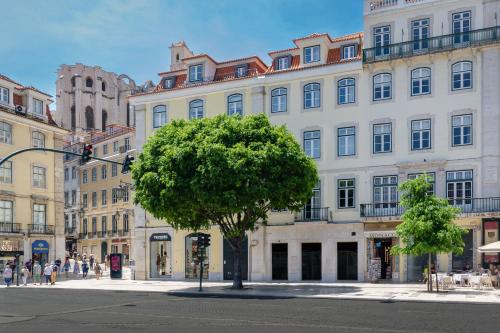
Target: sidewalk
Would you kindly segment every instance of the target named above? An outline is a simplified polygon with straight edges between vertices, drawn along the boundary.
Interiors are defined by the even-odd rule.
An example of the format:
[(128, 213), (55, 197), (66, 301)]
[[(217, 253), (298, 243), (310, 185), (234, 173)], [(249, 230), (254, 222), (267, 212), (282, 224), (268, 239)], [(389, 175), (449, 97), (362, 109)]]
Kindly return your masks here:
[(166, 281), (150, 280), (146, 281), (130, 280), (128, 272), (124, 272), (124, 279), (112, 281), (107, 273), (101, 280), (96, 280), (92, 273), (87, 280), (77, 279), (61, 279), (53, 286), (40, 286), (30, 285), (21, 288), (47, 288), (80, 289), (149, 292), (160, 292), (183, 297), (221, 297), (244, 298), (310, 298), (364, 300), (374, 300), (390, 302), (397, 301), (425, 302), (464, 303), (495, 303), (500, 304), (500, 290), (476, 290), (469, 288), (459, 288), (438, 293), (427, 293), (425, 285), (421, 284), (383, 284), (361, 283), (253, 283), (244, 283), (245, 290), (230, 290), (231, 282), (203, 282), (203, 292), (198, 292), (198, 282), (190, 281)]

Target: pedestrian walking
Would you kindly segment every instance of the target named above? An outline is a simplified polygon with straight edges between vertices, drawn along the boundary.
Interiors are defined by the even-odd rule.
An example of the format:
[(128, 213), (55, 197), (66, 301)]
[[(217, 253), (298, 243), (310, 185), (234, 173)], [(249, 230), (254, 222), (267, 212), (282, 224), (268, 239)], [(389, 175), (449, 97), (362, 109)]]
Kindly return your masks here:
[(70, 268), (70, 264), (69, 257), (66, 257), (65, 262), (63, 268), (65, 275), (66, 280), (68, 277), (69, 272)]
[(82, 266), (83, 279), (86, 279), (88, 273), (89, 267), (87, 263), (86, 259), (83, 259)]
[(29, 259), (26, 263), (25, 265), (27, 269), (28, 269), (31, 274), (32, 272), (32, 259)]
[(51, 280), (52, 269), (48, 263), (46, 263), (44, 269), (44, 275), (46, 284), (48, 285)]
[(89, 260), (90, 270), (93, 270), (94, 268), (94, 257), (95, 256), (91, 255)]
[(12, 269), (11, 269), (9, 264), (8, 263), (5, 267), (3, 274), (4, 280), (4, 281), (7, 287), (9, 287), (12, 282), (12, 279), (13, 273)]
[(59, 273), (62, 272), (61, 268), (62, 262), (60, 258), (59, 257), (56, 261), (55, 259), (55, 265), (57, 266), (57, 270), (56, 271), (57, 275), (61, 274)]
[(33, 282), (36, 286), (36, 283), (42, 284), (41, 276), (42, 268), (38, 261), (35, 261), (34, 265), (33, 266)]
[(55, 285), (56, 279), (57, 281), (57, 277), (59, 270), (59, 266), (56, 266), (58, 265), (54, 263), (52, 266), (51, 279), (51, 285)]
[(77, 278), (80, 272), (80, 266), (78, 260), (76, 260), (74, 262), (73, 269), (73, 273)]
[(101, 278), (102, 274), (102, 269), (98, 261), (95, 262), (95, 267), (94, 269), (97, 281), (98, 280)]
[(24, 266), (21, 271), (21, 275), (24, 287), (25, 286), (27, 286), (27, 281), (30, 276), (30, 272), (26, 266)]

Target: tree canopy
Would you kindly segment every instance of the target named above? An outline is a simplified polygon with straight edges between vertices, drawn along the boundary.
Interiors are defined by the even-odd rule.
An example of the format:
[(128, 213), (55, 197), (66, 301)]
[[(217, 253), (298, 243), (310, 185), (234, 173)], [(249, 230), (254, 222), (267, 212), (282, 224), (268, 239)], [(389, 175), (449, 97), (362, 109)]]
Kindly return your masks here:
[(132, 175), (135, 186), (135, 201), (158, 219), (162, 219), (176, 228), (199, 230), (217, 224), (235, 251), (239, 251), (247, 230), (254, 230), (259, 223), (266, 223), (270, 208), (280, 209), (299, 210), (310, 198), (314, 187), (318, 180), (315, 162), (304, 154), (300, 146), (290, 132), (283, 126), (272, 126), (265, 114), (244, 117), (221, 115), (216, 117), (188, 121), (184, 120), (177, 120), (159, 129), (149, 138), (137, 160), (132, 167)]
[(461, 227), (453, 223), (459, 210), (451, 206), (446, 199), (437, 197), (430, 193), (431, 186), (426, 175), (404, 182), (400, 187), (400, 191), (402, 192), (400, 204), (406, 209), (402, 216), (402, 223), (396, 228), (398, 236), (404, 245), (393, 247), (393, 251), (399, 253), (418, 255), (444, 253), (451, 252), (459, 254), (463, 252), (464, 243), (462, 237), (465, 231)]

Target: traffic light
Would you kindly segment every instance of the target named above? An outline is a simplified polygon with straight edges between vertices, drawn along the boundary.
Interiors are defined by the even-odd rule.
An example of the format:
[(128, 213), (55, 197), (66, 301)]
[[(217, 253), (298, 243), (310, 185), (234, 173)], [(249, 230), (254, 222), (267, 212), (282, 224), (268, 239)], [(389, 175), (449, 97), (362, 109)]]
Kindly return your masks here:
[(198, 249), (202, 249), (204, 246), (204, 237), (205, 235), (201, 233), (199, 233), (197, 237), (197, 245)]
[(122, 174), (126, 174), (130, 169), (131, 166), (134, 159), (134, 157), (132, 156), (126, 155), (125, 159), (122, 165)]
[(92, 158), (92, 148), (93, 148), (91, 144), (85, 144), (83, 150), (81, 159), (82, 163), (85, 163), (91, 160)]
[(210, 236), (209, 234), (205, 234), (203, 238), (203, 247), (206, 248), (210, 246)]

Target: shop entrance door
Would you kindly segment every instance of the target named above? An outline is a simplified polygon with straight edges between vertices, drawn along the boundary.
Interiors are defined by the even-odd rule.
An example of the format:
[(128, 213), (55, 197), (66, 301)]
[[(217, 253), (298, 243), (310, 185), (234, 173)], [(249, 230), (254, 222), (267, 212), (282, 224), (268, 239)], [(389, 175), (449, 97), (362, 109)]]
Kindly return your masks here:
[(358, 250), (356, 242), (347, 242), (345, 243), (337, 243), (337, 261), (338, 265), (337, 270), (337, 280), (358, 280), (357, 268), (358, 270), (357, 260)]
[(381, 279), (392, 279), (392, 257), (390, 252), (392, 245), (392, 239), (374, 239), (375, 249), (375, 257), (381, 259)]
[(101, 244), (101, 262), (104, 263), (106, 259), (106, 255), (108, 254), (108, 246), (107, 242), (103, 241)]
[(321, 243), (302, 243), (302, 280), (321, 280)]
[[(224, 280), (232, 280), (234, 272), (234, 259), (233, 250), (230, 245), (228, 240), (224, 239), (223, 244), (223, 272)], [(247, 281), (248, 277), (248, 239), (249, 238), (245, 237), (242, 247), (241, 263), (242, 269), (242, 279)]]
[(272, 245), (272, 280), (288, 280), (288, 243), (276, 243)]
[(463, 270), (466, 265), (468, 265), (473, 268), (473, 230), (469, 229), (467, 233), (463, 236), (463, 240), (465, 245), (462, 254), (452, 254), (452, 270), (457, 271)]

